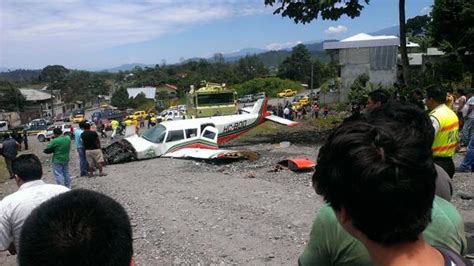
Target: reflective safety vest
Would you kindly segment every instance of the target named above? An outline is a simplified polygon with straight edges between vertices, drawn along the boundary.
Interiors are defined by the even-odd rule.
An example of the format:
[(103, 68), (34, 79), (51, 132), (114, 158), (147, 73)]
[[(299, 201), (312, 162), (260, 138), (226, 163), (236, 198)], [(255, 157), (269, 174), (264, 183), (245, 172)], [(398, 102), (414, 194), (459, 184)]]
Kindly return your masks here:
[(111, 122), (111, 126), (113, 130), (117, 129), (119, 125), (119, 122), (116, 120), (112, 120)]
[(459, 133), (459, 123), (457, 115), (448, 107), (444, 103), (430, 112), (430, 116), (435, 118), (438, 122), (440, 126), (437, 133), (436, 133), (432, 147), (433, 156), (440, 157), (451, 157), (454, 155), (456, 147), (458, 143)]

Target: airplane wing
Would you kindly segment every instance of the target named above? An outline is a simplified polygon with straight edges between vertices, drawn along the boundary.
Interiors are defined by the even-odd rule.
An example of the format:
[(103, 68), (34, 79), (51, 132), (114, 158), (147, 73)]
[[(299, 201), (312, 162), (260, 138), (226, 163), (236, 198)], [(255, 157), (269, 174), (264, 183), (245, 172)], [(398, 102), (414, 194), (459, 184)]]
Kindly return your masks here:
[(258, 159), (259, 157), (258, 153), (252, 151), (244, 150), (227, 150), (213, 149), (191, 148), (185, 148), (169, 153), (164, 154), (162, 157), (181, 158), (209, 159), (247, 159), (252, 161)]
[(298, 125), (300, 123), (293, 121), (274, 115), (268, 115), (270, 116), (266, 116), (265, 119), (270, 120), (270, 121), (285, 125), (290, 126), (288, 127), (293, 127)]

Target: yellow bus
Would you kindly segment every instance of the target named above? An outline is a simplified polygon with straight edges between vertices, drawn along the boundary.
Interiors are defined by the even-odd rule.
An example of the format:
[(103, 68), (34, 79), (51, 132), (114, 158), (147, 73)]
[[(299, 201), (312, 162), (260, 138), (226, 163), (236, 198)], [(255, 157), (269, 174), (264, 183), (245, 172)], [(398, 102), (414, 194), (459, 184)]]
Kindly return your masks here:
[(223, 115), (231, 115), (236, 113), (237, 106), (236, 101), (236, 91), (226, 88), (225, 84), (208, 83), (206, 82), (202, 87), (196, 90), (191, 89), (187, 96), (186, 115), (187, 118), (196, 118)]

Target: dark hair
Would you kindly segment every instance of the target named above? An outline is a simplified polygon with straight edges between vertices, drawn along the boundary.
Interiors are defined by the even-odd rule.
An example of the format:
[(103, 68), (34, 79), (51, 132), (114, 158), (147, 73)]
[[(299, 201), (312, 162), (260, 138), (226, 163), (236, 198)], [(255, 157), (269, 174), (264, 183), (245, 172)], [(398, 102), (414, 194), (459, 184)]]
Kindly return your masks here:
[(462, 89), (457, 89), (456, 92), (460, 95), (464, 96), (465, 94), (464, 90)]
[(79, 123), (79, 127), (80, 129), (84, 129), (85, 127), (86, 122), (84, 121), (83, 121)]
[(84, 129), (85, 129), (89, 130), (91, 127), (92, 126), (88, 123), (84, 123)]
[(426, 93), (426, 97), (427, 99), (431, 98), (432, 99), (436, 102), (440, 104), (442, 104), (446, 102), (446, 99), (447, 95), (446, 90), (438, 86), (431, 86), (427, 88)]
[(63, 132), (62, 132), (61, 128), (57, 127), (53, 129), (53, 134), (56, 135), (62, 135)]
[(23, 226), (20, 239), (19, 265), (118, 265), (129, 266), (133, 255), (132, 231), (128, 215), (123, 207), (112, 198), (94, 191), (82, 189), (75, 189), (52, 198), (43, 203), (32, 212), (26, 220)]
[(4, 133), (3, 136), (4, 139), (6, 139), (10, 138), (10, 134), (8, 133)]
[(368, 96), (371, 100), (375, 102), (379, 102), (382, 104), (383, 104), (387, 103), (390, 97), (387, 91), (380, 89), (376, 89), (378, 90), (371, 91), (368, 95)]
[(33, 154), (24, 154), (15, 158), (12, 162), (12, 172), (17, 175), (25, 182), (41, 179), (43, 174), (41, 162), (37, 156)]
[(359, 120), (344, 123), (333, 132), (319, 152), (318, 161), (313, 178), (313, 186), (336, 211), (344, 208), (352, 219), (353, 226), (362, 232), (370, 239), (378, 243), (386, 245), (415, 241), (431, 220), (431, 212), (435, 191), (436, 172), (432, 159), (431, 147), (434, 137), (434, 132), (429, 118), (422, 110), (408, 103), (388, 103), (368, 114)]

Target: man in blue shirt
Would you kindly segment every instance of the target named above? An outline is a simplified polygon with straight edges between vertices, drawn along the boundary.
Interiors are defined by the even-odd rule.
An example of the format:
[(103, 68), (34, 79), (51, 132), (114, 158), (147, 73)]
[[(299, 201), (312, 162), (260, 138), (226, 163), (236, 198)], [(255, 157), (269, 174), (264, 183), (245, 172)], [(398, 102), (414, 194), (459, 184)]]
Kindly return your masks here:
[(85, 122), (81, 122), (80, 124), (79, 122), (79, 128), (74, 130), (74, 137), (78, 154), (79, 155), (80, 165), (80, 176), (87, 176), (87, 169), (88, 167), (85, 153), (85, 149), (82, 142), (81, 135), (84, 130)]

